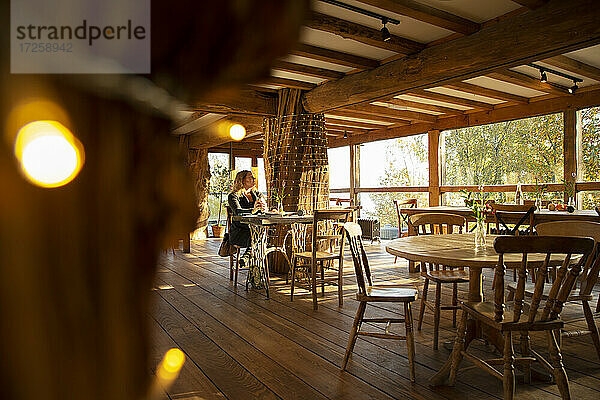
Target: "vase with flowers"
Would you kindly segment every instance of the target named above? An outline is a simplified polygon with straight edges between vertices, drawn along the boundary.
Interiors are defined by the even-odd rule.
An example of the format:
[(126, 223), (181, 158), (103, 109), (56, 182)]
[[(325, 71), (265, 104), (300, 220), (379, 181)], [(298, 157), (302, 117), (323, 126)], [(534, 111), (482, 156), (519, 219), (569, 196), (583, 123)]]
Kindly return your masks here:
[(475, 251), (480, 250), (484, 248), (486, 243), (486, 229), (485, 222), (487, 210), (487, 207), (485, 203), (485, 199), (482, 184), (479, 187), (479, 199), (476, 199), (474, 193), (466, 191), (467, 190), (462, 191), (464, 200), (467, 207), (471, 209), (473, 218), (474, 218), (476, 223), (474, 239)]

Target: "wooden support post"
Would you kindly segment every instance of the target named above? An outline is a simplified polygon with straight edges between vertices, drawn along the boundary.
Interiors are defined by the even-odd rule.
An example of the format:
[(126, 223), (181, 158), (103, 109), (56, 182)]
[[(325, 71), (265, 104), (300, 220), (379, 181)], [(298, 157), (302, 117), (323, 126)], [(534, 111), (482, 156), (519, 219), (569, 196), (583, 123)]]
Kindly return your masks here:
[(357, 204), (356, 199), (356, 190), (355, 192), (356, 184), (356, 176), (357, 170), (356, 155), (357, 145), (349, 145), (350, 171), (349, 178), (350, 180), (349, 185), (350, 191), (349, 195), (350, 199), (350, 206), (354, 206)]
[[(581, 172), (581, 168), (578, 168), (578, 164), (581, 159), (581, 128), (580, 117), (576, 110), (566, 110), (563, 114), (564, 133), (563, 147), (564, 179), (566, 182), (570, 182), (579, 180)], [(565, 194), (564, 199), (565, 203), (569, 200), (567, 195)]]
[(429, 206), (440, 206), (440, 183), (439, 142), (440, 130), (432, 130), (428, 132), (428, 150), (429, 172)]

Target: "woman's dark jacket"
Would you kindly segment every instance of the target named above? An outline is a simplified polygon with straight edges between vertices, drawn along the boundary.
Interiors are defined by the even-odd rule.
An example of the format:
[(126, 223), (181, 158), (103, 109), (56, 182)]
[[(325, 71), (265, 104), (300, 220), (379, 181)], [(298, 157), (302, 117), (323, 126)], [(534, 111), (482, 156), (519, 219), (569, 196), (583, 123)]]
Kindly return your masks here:
[[(233, 215), (239, 215), (250, 214), (258, 197), (258, 192), (254, 191), (250, 191), (252, 199), (251, 201), (243, 194), (239, 196), (234, 193), (230, 193), (228, 196), (228, 203)], [(239, 223), (241, 222), (231, 221), (229, 233), (230, 237), (230, 243), (243, 247), (249, 247), (251, 238), (250, 235), (250, 230), (247, 224)]]

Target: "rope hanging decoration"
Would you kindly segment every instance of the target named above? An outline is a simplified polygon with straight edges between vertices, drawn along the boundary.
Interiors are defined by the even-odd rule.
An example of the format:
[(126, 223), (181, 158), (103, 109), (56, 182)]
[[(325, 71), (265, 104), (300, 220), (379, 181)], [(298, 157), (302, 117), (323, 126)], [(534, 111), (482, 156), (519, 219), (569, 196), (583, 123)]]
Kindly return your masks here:
[(329, 201), (329, 179), (325, 120), (323, 114), (300, 114), (296, 115), (285, 115), (264, 120), (264, 149), (265, 171), (269, 204), (276, 204), (276, 199), (282, 198), (284, 211), (295, 211), (300, 210), (310, 213), (315, 209), (323, 209), (328, 207)]

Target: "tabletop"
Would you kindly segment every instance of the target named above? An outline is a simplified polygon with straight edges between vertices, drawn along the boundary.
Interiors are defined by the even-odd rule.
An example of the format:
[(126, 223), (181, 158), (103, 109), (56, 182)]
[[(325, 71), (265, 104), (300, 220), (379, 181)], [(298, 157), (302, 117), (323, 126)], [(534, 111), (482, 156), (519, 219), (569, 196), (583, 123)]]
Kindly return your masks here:
[[(445, 235), (433, 235), (409, 236), (393, 240), (386, 247), (386, 251), (390, 254), (410, 260), (428, 262), (456, 267), (494, 268), (498, 261), (498, 255), (493, 246), (495, 238), (499, 235), (487, 235), (486, 246), (476, 251), (474, 244), (474, 234), (447, 234)], [(522, 254), (505, 254), (504, 262), (507, 267), (517, 267), (521, 262)], [(541, 264), (545, 258), (545, 254), (530, 254), (527, 259), (533, 267), (537, 263)], [(556, 257), (559, 263), (562, 258)]]
[[(594, 210), (576, 210), (572, 213), (565, 211), (550, 211), (546, 209), (538, 210), (534, 213), (535, 224), (536, 223), (565, 220), (582, 220), (594, 222), (600, 222), (600, 215)], [(456, 214), (468, 217), (472, 217), (472, 211), (468, 207), (460, 206), (437, 206), (433, 207), (409, 208), (401, 208), (401, 213), (408, 215), (412, 215), (422, 213), (438, 212)]]
[(297, 223), (308, 224), (313, 222), (313, 215), (304, 215), (300, 216), (296, 214), (261, 213), (263, 214), (244, 215), (234, 216), (233, 220), (243, 223), (257, 225), (267, 225), (290, 224)]

